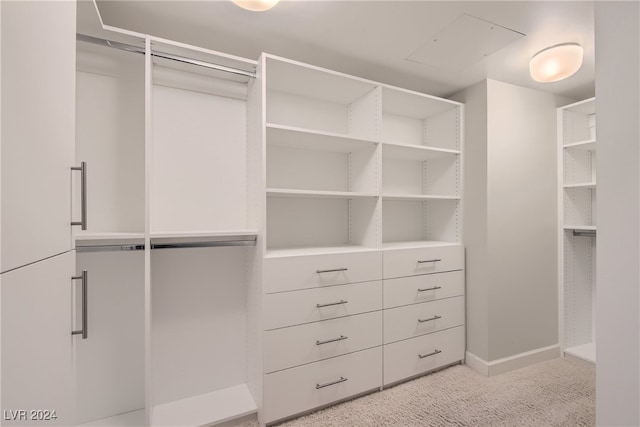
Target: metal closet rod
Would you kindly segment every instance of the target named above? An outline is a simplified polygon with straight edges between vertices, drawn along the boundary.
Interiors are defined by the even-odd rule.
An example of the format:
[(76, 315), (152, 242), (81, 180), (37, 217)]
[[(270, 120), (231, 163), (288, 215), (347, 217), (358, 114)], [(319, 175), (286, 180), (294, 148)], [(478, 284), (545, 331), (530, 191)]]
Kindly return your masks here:
[(145, 244), (127, 244), (125, 245), (96, 245), (76, 246), (76, 252), (94, 252), (117, 251), (136, 251), (145, 249)]
[[(256, 78), (256, 73), (254, 72), (226, 66), (172, 54), (152, 51), (151, 55), (155, 57), (171, 60), (184, 63), (215, 70), (234, 74), (252, 78)], [(77, 33), (76, 37), (78, 41), (86, 42), (118, 49), (124, 51), (142, 54), (145, 54), (145, 49), (140, 47), (123, 43), (108, 40)]]
[(573, 230), (573, 236), (580, 237), (596, 237), (596, 231), (594, 230)]
[(192, 242), (168, 243), (151, 243), (151, 249), (167, 249), (190, 248), (204, 248), (213, 247), (236, 246), (256, 246), (256, 238), (244, 239), (226, 240), (214, 241)]

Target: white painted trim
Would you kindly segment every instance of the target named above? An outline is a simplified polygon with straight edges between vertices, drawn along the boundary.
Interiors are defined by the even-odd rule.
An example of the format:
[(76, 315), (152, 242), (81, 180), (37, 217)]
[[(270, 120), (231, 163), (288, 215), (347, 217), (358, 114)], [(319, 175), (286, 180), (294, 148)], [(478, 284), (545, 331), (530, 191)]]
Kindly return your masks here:
[(486, 376), (493, 376), (521, 368), (538, 363), (561, 357), (560, 344), (549, 346), (529, 351), (488, 362), (473, 354), (467, 351), (466, 353), (465, 364), (475, 371)]
[(487, 362), (475, 355), (467, 351), (465, 355), (465, 364), (478, 373), (485, 376), (489, 376), (489, 366)]

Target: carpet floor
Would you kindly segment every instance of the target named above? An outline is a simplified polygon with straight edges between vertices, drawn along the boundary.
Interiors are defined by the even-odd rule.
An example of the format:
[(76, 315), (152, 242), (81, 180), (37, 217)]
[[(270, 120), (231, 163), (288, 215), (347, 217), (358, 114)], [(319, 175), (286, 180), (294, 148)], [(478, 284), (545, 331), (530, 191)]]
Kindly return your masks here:
[(595, 426), (595, 365), (568, 357), (538, 364), (492, 377), (483, 377), (464, 365), (457, 365), (394, 387), (346, 402), (282, 423), (280, 427), (298, 427), (419, 426), (423, 427), (458, 426), (514, 427), (519, 426), (543, 427), (560, 426)]

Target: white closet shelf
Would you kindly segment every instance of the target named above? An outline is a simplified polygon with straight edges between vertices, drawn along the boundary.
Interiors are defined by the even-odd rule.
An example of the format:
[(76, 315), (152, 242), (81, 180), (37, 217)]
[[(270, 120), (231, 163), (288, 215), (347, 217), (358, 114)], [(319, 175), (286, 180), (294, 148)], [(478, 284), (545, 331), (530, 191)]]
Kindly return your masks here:
[(378, 251), (378, 248), (356, 245), (343, 245), (339, 246), (328, 246), (306, 247), (282, 248), (277, 248), (267, 249), (265, 257), (268, 258), (272, 258), (296, 256), (318, 255), (327, 254), (342, 254), (358, 252), (367, 252)]
[(305, 190), (289, 189), (271, 188), (267, 188), (266, 192), (269, 197), (307, 198), (325, 198), (342, 199), (365, 198), (374, 198), (379, 196), (376, 193), (366, 192), (355, 192), (333, 191)]
[(592, 225), (564, 225), (563, 229), (568, 230), (591, 231), (596, 231), (596, 226)]
[(145, 425), (145, 411), (142, 409), (133, 411), (101, 419), (88, 422), (80, 425), (82, 427), (126, 427), (141, 426)]
[(382, 196), (383, 200), (396, 201), (417, 201), (440, 200), (460, 200), (459, 196), (432, 195), (406, 194), (384, 193)]
[(77, 232), (74, 237), (77, 246), (109, 245), (140, 243), (144, 243), (145, 233), (121, 232)]
[(202, 426), (229, 421), (252, 414), (257, 412), (257, 407), (251, 394), (245, 384), (240, 384), (229, 388), (155, 406), (152, 411), (152, 426)]
[(387, 158), (403, 160), (426, 161), (444, 157), (447, 156), (454, 156), (459, 155), (461, 151), (433, 147), (387, 142), (382, 141), (383, 153), (383, 157)]
[(457, 107), (461, 104), (421, 93), (399, 88), (383, 85), (382, 106), (383, 114), (389, 114), (422, 119), (439, 114)]
[(267, 145), (320, 151), (347, 153), (369, 148), (373, 148), (379, 143), (371, 140), (356, 138), (348, 135), (329, 132), (324, 132), (303, 128), (267, 123)]
[(382, 250), (396, 250), (405, 249), (428, 248), (434, 247), (453, 246), (458, 246), (461, 244), (457, 242), (435, 241), (426, 241), (406, 241), (384, 242), (382, 245)]
[(585, 182), (587, 183), (583, 183), (565, 184), (564, 187), (566, 189), (595, 189), (596, 187), (596, 182)]
[(279, 91), (310, 98), (346, 105), (374, 90), (378, 86), (375, 82), (291, 60), (267, 54), (267, 90), (272, 91)]
[(596, 343), (589, 343), (573, 347), (565, 348), (564, 353), (576, 357), (589, 362), (596, 363)]
[(572, 149), (590, 151), (595, 151), (596, 149), (596, 140), (594, 139), (589, 139), (591, 140), (581, 141), (575, 142), (567, 144), (562, 147), (565, 149)]

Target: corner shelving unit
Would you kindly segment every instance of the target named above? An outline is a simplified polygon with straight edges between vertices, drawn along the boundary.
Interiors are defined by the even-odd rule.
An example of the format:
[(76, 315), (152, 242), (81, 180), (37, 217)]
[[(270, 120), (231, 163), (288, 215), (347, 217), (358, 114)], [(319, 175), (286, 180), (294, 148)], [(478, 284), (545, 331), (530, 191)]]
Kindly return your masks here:
[(558, 108), (559, 182), (559, 279), (560, 287), (559, 294), (561, 319), (560, 336), (564, 353), (592, 362), (596, 361), (595, 315), (596, 287), (596, 197), (597, 193), (596, 176), (596, 167), (595, 98)]

